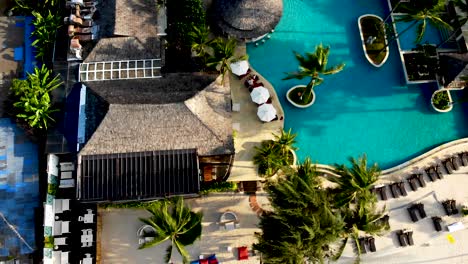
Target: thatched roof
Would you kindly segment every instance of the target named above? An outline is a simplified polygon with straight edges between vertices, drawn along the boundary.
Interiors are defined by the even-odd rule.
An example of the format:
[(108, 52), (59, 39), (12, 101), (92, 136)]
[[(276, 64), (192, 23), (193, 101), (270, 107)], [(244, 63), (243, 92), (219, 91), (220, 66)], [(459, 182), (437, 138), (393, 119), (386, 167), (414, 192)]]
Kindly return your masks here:
[(234, 154), (234, 149), (232, 136), (229, 89), (214, 82), (216, 76), (195, 74), (171, 74), (167, 78), (138, 80), (123, 80), (103, 82), (92, 82), (84, 84), (94, 92), (104, 99), (109, 105), (108, 111), (99, 126), (81, 151), (79, 155), (113, 154), (120, 153), (183, 149), (197, 149), (199, 155), (209, 155)]
[(155, 59), (160, 57), (159, 47), (160, 49), (160, 41), (155, 38), (145, 40), (149, 42), (143, 44), (140, 40), (134, 37), (114, 37), (112, 38), (101, 38), (86, 58), (84, 62), (116, 61), (123, 60)]
[(99, 8), (101, 16), (95, 21), (99, 26), (99, 37), (101, 38), (85, 59), (85, 62), (112, 61), (135, 59), (152, 59), (161, 57), (161, 42), (157, 35), (157, 29), (158, 13), (156, 7), (156, 0), (105, 0)]
[(468, 75), (468, 54), (448, 53), (440, 53), (439, 58), (440, 74), (442, 78), (442, 82), (441, 83), (444, 87), (449, 88), (460, 88), (465, 86), (466, 82), (460, 78)]
[(249, 0), (216, 0), (214, 6), (216, 17), (216, 21), (220, 29), (227, 34), (239, 38), (257, 38), (271, 31), (279, 22), (283, 12), (283, 4), (282, 0), (257, 0), (253, 1)]

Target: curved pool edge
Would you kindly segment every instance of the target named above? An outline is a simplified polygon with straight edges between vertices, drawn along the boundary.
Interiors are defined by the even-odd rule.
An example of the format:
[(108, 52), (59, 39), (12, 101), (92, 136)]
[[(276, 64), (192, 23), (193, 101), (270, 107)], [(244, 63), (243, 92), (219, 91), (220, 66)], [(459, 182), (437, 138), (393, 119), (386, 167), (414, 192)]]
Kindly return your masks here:
[[(401, 172), (409, 168), (416, 168), (421, 169), (422, 166), (414, 166), (423, 163), (433, 162), (434, 159), (429, 160), (430, 158), (438, 158), (449, 153), (452, 155), (463, 151), (468, 150), (468, 137), (466, 138), (454, 140), (438, 146), (418, 156), (391, 168), (387, 169), (381, 171), (381, 175), (378, 182), (385, 181), (394, 176), (399, 176), (397, 177), (406, 176)], [(331, 175), (340, 177), (336, 173), (334, 167), (329, 165), (323, 164), (316, 164), (317, 168), (317, 171), (325, 173)]]

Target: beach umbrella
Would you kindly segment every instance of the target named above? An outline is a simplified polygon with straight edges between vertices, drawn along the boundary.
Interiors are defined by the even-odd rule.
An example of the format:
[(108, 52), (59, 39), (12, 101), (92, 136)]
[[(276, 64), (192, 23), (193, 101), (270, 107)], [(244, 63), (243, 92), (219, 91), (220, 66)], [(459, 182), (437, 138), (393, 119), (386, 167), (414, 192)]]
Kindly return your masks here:
[(252, 101), (258, 104), (261, 104), (266, 103), (270, 96), (268, 89), (262, 86), (258, 86), (260, 87), (255, 87), (250, 94)]
[(263, 104), (258, 107), (257, 114), (261, 121), (268, 122), (273, 120), (276, 116), (277, 112), (275, 108), (274, 108), (272, 104)]
[(249, 68), (249, 66), (248, 61), (244, 60), (242, 60), (230, 64), (231, 69), (232, 73), (238, 76), (246, 74)]

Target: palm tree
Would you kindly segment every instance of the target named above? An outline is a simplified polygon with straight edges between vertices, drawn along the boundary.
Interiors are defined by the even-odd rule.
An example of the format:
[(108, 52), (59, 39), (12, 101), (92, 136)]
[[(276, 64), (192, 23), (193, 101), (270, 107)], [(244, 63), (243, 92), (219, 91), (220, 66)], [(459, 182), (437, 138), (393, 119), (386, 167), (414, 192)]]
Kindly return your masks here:
[(237, 44), (237, 40), (233, 38), (230, 38), (226, 40), (222, 38), (215, 38), (212, 43), (213, 55), (208, 59), (207, 66), (216, 68), (216, 70), (222, 75), (223, 80), (226, 73), (230, 68), (230, 63), (235, 61), (247, 59), (247, 55), (236, 57), (235, 55), (235, 51)]
[(203, 25), (199, 27), (193, 26), (193, 31), (189, 32), (189, 36), (191, 39), (191, 48), (194, 53), (197, 57), (201, 57), (204, 58), (209, 52), (211, 48), (210, 46), (213, 41), (213, 40), (209, 38), (210, 30), (209, 32), (209, 27), (205, 25)]
[(152, 237), (152, 241), (146, 242), (138, 248), (142, 249), (158, 245), (170, 239), (171, 243), (166, 250), (164, 261), (166, 264), (170, 261), (172, 254), (173, 247), (175, 246), (177, 250), (183, 258), (183, 262), (187, 263), (190, 256), (185, 247), (185, 246), (193, 244), (195, 240), (201, 236), (202, 230), (201, 222), (203, 217), (202, 213), (198, 213), (192, 212), (190, 208), (184, 204), (184, 199), (180, 197), (176, 197), (170, 200), (164, 200), (154, 204), (146, 210), (152, 215), (148, 218), (139, 218), (142, 222), (153, 227), (155, 231), (154, 234), (146, 234)]
[(377, 180), (381, 172), (377, 164), (373, 164), (372, 166), (368, 167), (366, 155), (364, 155), (357, 160), (351, 157), (350, 160), (351, 164), (351, 168), (349, 168), (345, 165), (335, 165), (335, 170), (339, 177), (333, 176), (328, 178), (339, 185), (338, 189), (339, 193), (337, 196), (337, 205), (342, 206), (352, 202), (356, 202), (368, 192), (370, 192), (370, 190)]
[(344, 223), (339, 211), (332, 208), (331, 198), (325, 189), (319, 188), (318, 173), (309, 158), (296, 170), (292, 169), (287, 170), (284, 178), (280, 178), (278, 184), (269, 184), (266, 188), (273, 210), (261, 217), (260, 226), (263, 232), (257, 236), (259, 242), (254, 244), (254, 248), (260, 251), (266, 263), (281, 263), (300, 264), (322, 262), (330, 252), (328, 245), (334, 242), (342, 235), (344, 228)]
[(321, 44), (316, 47), (314, 53), (307, 52), (305, 57), (296, 52), (294, 52), (296, 58), (299, 62), (299, 71), (295, 72), (287, 73), (287, 77), (283, 78), (283, 80), (293, 79), (297, 79), (301, 80), (304, 78), (310, 77), (311, 79), (307, 85), (304, 91), (301, 95), (301, 101), (306, 104), (312, 101), (312, 90), (316, 85), (320, 85), (323, 81), (323, 78), (319, 75), (328, 75), (335, 74), (339, 72), (344, 69), (345, 64), (343, 63), (333, 67), (327, 67), (329, 52), (331, 47), (325, 47)]
[(279, 154), (279, 149), (275, 145), (273, 141), (263, 141), (260, 146), (254, 146), (256, 153), (253, 157), (253, 163), (258, 166), (259, 173), (262, 175), (270, 176), (276, 173), (284, 164), (283, 160)]
[(294, 146), (295, 142), (296, 143), (295, 139), (297, 135), (291, 132), (293, 130), (289, 129), (287, 132), (284, 130), (282, 128), (279, 135), (275, 134), (273, 134), (274, 138), (274, 144), (278, 149), (279, 154), (285, 162), (284, 166), (285, 165), (290, 165), (289, 162), (292, 156), (292, 152), (297, 150), (297, 147)]
[(50, 96), (50, 92), (59, 87), (62, 83), (59, 79), (59, 74), (52, 78), (51, 73), (44, 65), (40, 68), (35, 68), (33, 73), (28, 75), (27, 80), (15, 80), (10, 88), (17, 100), (13, 105), (17, 110), (18, 112), (16, 116), (21, 119), (27, 122), (30, 128), (47, 129), (49, 121), (54, 121), (50, 114), (59, 111), (56, 109), (52, 109), (52, 105)]

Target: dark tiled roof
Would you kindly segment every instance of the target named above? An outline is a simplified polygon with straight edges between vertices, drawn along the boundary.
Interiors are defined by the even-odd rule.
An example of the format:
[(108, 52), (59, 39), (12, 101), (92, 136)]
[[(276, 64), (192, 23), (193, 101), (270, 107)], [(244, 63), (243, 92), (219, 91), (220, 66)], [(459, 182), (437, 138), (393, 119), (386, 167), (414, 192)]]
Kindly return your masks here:
[(82, 157), (80, 163), (80, 180), (78, 183), (78, 199), (85, 201), (108, 201), (131, 200), (145, 200), (166, 197), (176, 195), (191, 194), (198, 193), (200, 189), (198, 175), (198, 167), (196, 149), (186, 149), (184, 150), (143, 152), (108, 155), (95, 155)]
[(468, 69), (466, 69), (468, 64), (468, 54), (445, 53), (441, 53), (439, 56), (440, 73), (443, 78), (442, 85), (446, 87), (460, 87), (460, 82), (465, 82), (458, 77), (462, 76), (466, 76), (468, 73)]
[(144, 44), (138, 39), (134, 37), (114, 37), (110, 38), (101, 38), (86, 58), (84, 62), (118, 61), (121, 60), (134, 60), (151, 59), (160, 58), (160, 41), (156, 38), (146, 38)]
[(253, 1), (249, 0), (217, 0), (214, 4), (214, 13), (217, 18), (216, 21), (220, 29), (227, 34), (239, 38), (257, 38), (271, 31), (279, 22), (282, 16), (283, 10), (283, 0), (257, 0)]

